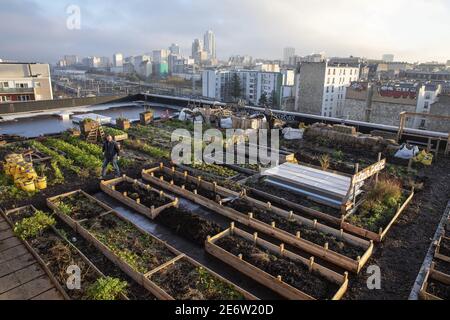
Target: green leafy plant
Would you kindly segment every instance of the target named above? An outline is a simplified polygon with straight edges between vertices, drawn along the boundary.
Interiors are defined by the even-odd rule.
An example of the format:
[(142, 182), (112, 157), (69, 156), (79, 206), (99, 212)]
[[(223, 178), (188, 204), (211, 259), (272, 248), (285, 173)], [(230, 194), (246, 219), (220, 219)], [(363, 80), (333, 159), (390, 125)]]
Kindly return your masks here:
[(58, 209), (62, 214), (70, 216), (72, 211), (72, 207), (66, 203), (60, 202), (57, 206)]
[(244, 296), (240, 292), (236, 290), (230, 285), (214, 277), (202, 267), (198, 267), (196, 270), (199, 276), (199, 285), (201, 289), (207, 292), (209, 291), (214, 293), (214, 295), (218, 295), (225, 300), (233, 300), (244, 299)]
[(73, 160), (67, 158), (61, 155), (57, 152), (49, 148), (40, 142), (36, 141), (31, 141), (30, 143), (29, 141), (29, 146), (34, 148), (44, 153), (53, 158), (53, 161), (56, 161), (61, 167), (65, 169), (70, 170), (78, 174), (80, 172), (80, 168), (74, 164)]
[(52, 161), (51, 163), (51, 167), (54, 175), (53, 184), (60, 184), (64, 182), (65, 181), (64, 176), (56, 161)]
[(109, 127), (103, 127), (104, 129), (104, 131), (107, 135), (116, 136), (124, 135), (126, 133), (123, 131), (115, 128)]
[(338, 161), (342, 161), (344, 158), (344, 153), (340, 150), (335, 150), (332, 155), (333, 158)]
[(126, 294), (126, 289), (128, 285), (126, 281), (123, 281), (119, 279), (110, 277), (100, 278), (88, 288), (86, 296), (88, 300), (106, 300), (110, 301), (115, 300), (119, 298), (121, 294)]
[(49, 216), (45, 213), (41, 211), (37, 211), (32, 217), (26, 218), (15, 224), (14, 229), (14, 233), (20, 238), (25, 240), (36, 236), (49, 227), (56, 224), (55, 218)]

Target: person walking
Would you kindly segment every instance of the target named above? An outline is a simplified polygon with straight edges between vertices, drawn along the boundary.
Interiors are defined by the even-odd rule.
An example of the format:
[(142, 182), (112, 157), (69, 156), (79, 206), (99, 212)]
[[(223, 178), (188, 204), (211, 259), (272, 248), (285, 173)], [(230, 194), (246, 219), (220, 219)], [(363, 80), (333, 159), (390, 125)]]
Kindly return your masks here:
[(119, 144), (115, 141), (113, 139), (111, 135), (108, 135), (103, 145), (104, 160), (102, 168), (102, 178), (105, 178), (108, 165), (111, 163), (112, 164), (115, 171), (116, 177), (119, 177), (121, 173), (120, 174), (120, 169), (118, 164), (118, 160), (120, 160), (120, 149)]

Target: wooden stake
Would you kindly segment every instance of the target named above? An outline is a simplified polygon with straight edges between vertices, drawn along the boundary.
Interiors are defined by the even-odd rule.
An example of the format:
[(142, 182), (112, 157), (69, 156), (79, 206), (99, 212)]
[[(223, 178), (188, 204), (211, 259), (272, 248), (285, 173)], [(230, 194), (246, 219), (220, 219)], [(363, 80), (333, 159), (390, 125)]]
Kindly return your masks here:
[(296, 236), (299, 240), (301, 237), (301, 232), (299, 231), (297, 231)]
[(327, 250), (329, 249), (329, 244), (327, 241), (324, 246), (324, 249)]
[(282, 242), (280, 245), (280, 255), (283, 256), (284, 254), (285, 246)]
[(311, 257), (310, 259), (309, 268), (309, 272), (312, 272), (313, 271), (314, 261), (314, 257)]
[(276, 223), (274, 222), (271, 223), (272, 228), (276, 228)]
[(231, 222), (230, 230), (232, 236), (233, 235), (235, 227), (235, 223), (233, 222)]
[(255, 246), (257, 244), (258, 234), (256, 231), (253, 235), (253, 239)]
[(248, 215), (251, 220), (253, 217), (253, 213), (251, 212), (249, 212)]
[(139, 197), (137, 200), (136, 198), (136, 203), (139, 204), (141, 203), (141, 201)]

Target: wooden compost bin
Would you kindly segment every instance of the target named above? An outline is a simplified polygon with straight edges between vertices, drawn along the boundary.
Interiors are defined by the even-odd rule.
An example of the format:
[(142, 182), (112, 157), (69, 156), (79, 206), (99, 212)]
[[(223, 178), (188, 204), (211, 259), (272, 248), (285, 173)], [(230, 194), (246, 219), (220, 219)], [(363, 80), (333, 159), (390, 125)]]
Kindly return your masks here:
[(332, 298), (334, 300), (340, 300), (346, 292), (348, 285), (348, 276), (347, 272), (341, 275), (314, 262), (314, 258), (307, 259), (289, 251), (284, 248), (284, 244), (277, 246), (258, 237), (257, 233), (252, 235), (235, 227), (233, 222), (230, 228), (213, 237), (208, 237), (205, 243), (205, 248), (208, 253), (219, 259), (249, 277), (285, 297), (292, 300), (315, 300), (315, 298), (284, 282), (280, 276), (275, 277), (255, 266), (245, 261), (240, 257), (236, 256), (214, 244), (220, 239), (233, 235), (238, 236), (276, 255), (288, 258), (294, 261), (302, 264), (308, 267), (310, 271), (317, 273), (331, 282), (336, 283), (341, 286)]
[(118, 256), (91, 233), (83, 226), (83, 223), (89, 220), (76, 221), (60, 212), (57, 206), (53, 204), (52, 199), (61, 199), (64, 195), (56, 197), (47, 199), (47, 204), (60, 218), (64, 218), (65, 222), (69, 221), (68, 225), (70, 226), (85, 239), (92, 244), (99, 250), (112, 262), (118, 266), (121, 270), (127, 274), (134, 280), (145, 288), (157, 298), (161, 300), (173, 300), (175, 299), (148, 278), (155, 273), (154, 270), (160, 270), (173, 264), (181, 259), (185, 259), (196, 266), (202, 267), (206, 271), (212, 275), (217, 277), (233, 287), (244, 295), (248, 299), (253, 300), (258, 299), (239, 287), (218, 275), (209, 269), (183, 254), (176, 249), (147, 232), (136, 224), (120, 216), (116, 211), (112, 210), (98, 216), (99, 217), (109, 215), (113, 215), (125, 222), (131, 224), (139, 232), (150, 236), (153, 240), (162, 245), (176, 257), (154, 269), (150, 270), (145, 274), (137, 271), (125, 261)]
[[(58, 281), (50, 270), (47, 265), (40, 256), (38, 252), (36, 252), (30, 243), (26, 240), (20, 239), (22, 242), (36, 259), (47, 274), (52, 282), (61, 293), (67, 301), (71, 299), (68, 294)], [(74, 250), (88, 266), (91, 269), (97, 274), (99, 278), (104, 278), (105, 276), (80, 250), (60, 234), (60, 232), (53, 226), (51, 226), (51, 231), (66, 244)], [(37, 212), (37, 210), (34, 206), (30, 205), (25, 207), (17, 208), (12, 210), (6, 211), (4, 215), (5, 219), (12, 228), (14, 228), (14, 225), (12, 221), (9, 217), (25, 209), (30, 208), (33, 212)], [(130, 300), (123, 294), (121, 294), (121, 300)]]
[(373, 232), (346, 222), (344, 216), (340, 219), (319, 211), (301, 205), (285, 199), (275, 196), (263, 191), (252, 188), (248, 188), (249, 191), (254, 194), (271, 201), (271, 203), (277, 204), (286, 208), (315, 217), (324, 221), (330, 224), (338, 226), (341, 229), (361, 237), (377, 242), (382, 242), (386, 236), (389, 230), (411, 201), (414, 195), (414, 190), (409, 191), (403, 190), (404, 193), (408, 194), (407, 198), (399, 208), (394, 216), (386, 227), (378, 233)]
[[(132, 179), (124, 175), (123, 177), (122, 177), (107, 181), (101, 181), (100, 186), (101, 190), (110, 196), (132, 208), (138, 212), (153, 220), (164, 210), (171, 207), (177, 207), (179, 203), (179, 199), (167, 195), (162, 191), (157, 190), (148, 185), (142, 183), (134, 179)], [(153, 205), (150, 209), (144, 205), (140, 203), (139, 198), (136, 201), (126, 195), (119, 192), (115, 190), (115, 186), (123, 182), (126, 182), (135, 184), (145, 192), (152, 192), (160, 194), (161, 197), (166, 199), (170, 201), (170, 203), (156, 208)]]
[[(206, 182), (199, 177), (197, 178), (190, 176), (186, 172), (182, 173), (175, 170), (175, 168), (170, 169), (162, 165), (148, 170), (143, 170), (142, 175), (145, 180), (161, 188), (168, 190), (173, 193), (190, 200), (211, 210), (242, 224), (274, 237), (287, 244), (292, 245), (319, 258), (321, 258), (347, 270), (353, 272), (358, 273), (370, 257), (373, 251), (373, 243), (344, 232), (343, 230), (338, 230), (296, 215), (292, 211), (288, 212), (279, 208), (273, 206), (269, 203), (264, 203), (219, 186), (215, 183)], [(178, 186), (174, 184), (155, 177), (154, 173), (163, 172), (167, 174), (172, 175), (191, 183), (196, 183), (198, 187), (215, 193), (223, 197), (240, 197), (250, 202), (256, 207), (264, 210), (268, 210), (273, 213), (288, 219), (295, 219), (296, 222), (301, 223), (314, 228), (319, 231), (336, 237), (348, 243), (365, 249), (365, 253), (356, 260), (338, 253), (329, 249), (325, 246), (321, 246), (302, 238), (300, 234), (294, 235), (278, 228), (274, 224), (270, 225), (254, 218), (252, 213), (244, 214), (231, 208), (223, 206), (221, 202), (218, 203), (200, 195), (196, 192), (191, 192), (185, 189), (184, 186)]]
[(446, 285), (450, 285), (450, 275), (447, 275), (441, 272), (434, 269), (434, 263), (432, 263), (432, 264), (426, 275), (423, 283), (420, 290), (419, 295), (420, 299), (425, 300), (443, 300), (443, 298), (438, 297), (428, 292), (429, 280), (434, 280), (442, 283)]

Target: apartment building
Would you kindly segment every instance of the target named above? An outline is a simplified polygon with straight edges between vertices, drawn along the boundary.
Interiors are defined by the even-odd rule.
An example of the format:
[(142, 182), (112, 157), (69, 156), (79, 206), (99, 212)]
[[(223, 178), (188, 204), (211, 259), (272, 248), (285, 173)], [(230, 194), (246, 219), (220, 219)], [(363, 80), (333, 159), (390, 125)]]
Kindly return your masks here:
[(354, 81), (359, 80), (360, 64), (334, 63), (326, 60), (319, 62), (302, 62), (298, 67), (296, 76), (295, 99), (294, 110), (298, 112), (331, 117), (340, 117), (342, 114), (342, 108), (344, 105), (347, 87)]
[[(343, 110), (343, 114), (344, 118), (353, 120), (370, 122), (388, 125), (399, 125), (400, 112), (409, 112), (431, 114), (435, 114), (435, 110), (434, 106), (439, 102), (442, 91), (442, 86), (436, 83), (404, 82), (397, 81), (397, 82), (372, 83), (362, 82), (354, 82), (347, 90), (345, 104)], [(433, 129), (432, 120), (420, 116), (407, 119), (406, 127), (421, 129)]]
[(221, 101), (232, 101), (232, 87), (237, 75), (241, 89), (241, 98), (245, 100), (252, 105), (260, 105), (261, 98), (265, 97), (267, 101), (272, 101), (273, 106), (280, 106), (286, 92), (291, 92), (285, 89), (292, 81), (294, 70), (283, 72), (264, 72), (256, 70), (205, 70), (202, 77), (203, 85), (202, 90), (203, 96)]
[(22, 101), (49, 100), (53, 100), (53, 93), (52, 89), (50, 69), (48, 64), (30, 63), (12, 63), (2, 62), (0, 65), (0, 103)]

